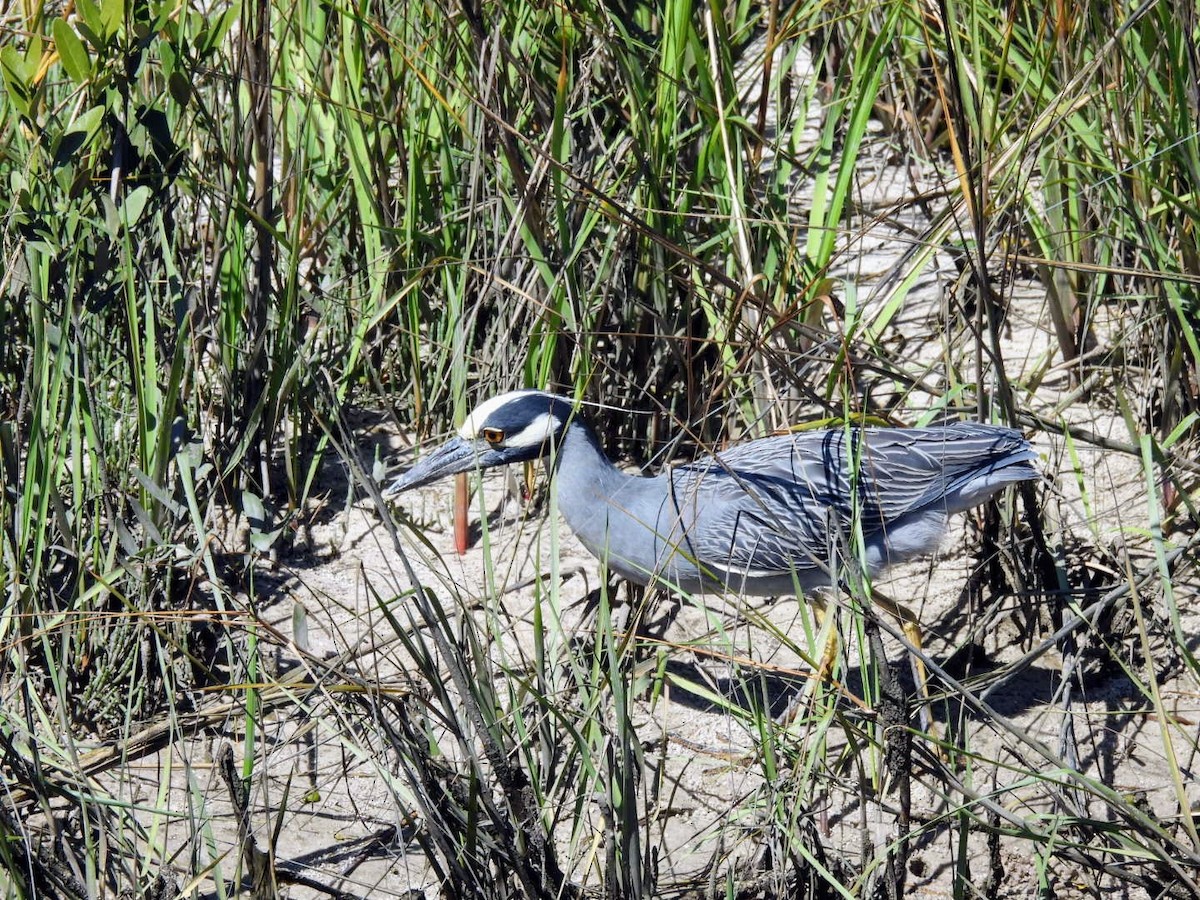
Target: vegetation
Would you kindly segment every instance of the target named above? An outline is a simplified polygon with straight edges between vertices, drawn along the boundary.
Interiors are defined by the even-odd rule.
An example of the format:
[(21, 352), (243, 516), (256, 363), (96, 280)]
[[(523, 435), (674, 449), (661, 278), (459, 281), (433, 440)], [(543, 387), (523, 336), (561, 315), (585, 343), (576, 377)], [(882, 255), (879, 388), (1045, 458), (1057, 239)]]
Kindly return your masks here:
[[(0, 882), (10, 897), (273, 893), (285, 882), (333, 894), (371, 892), (303, 872), (280, 846), (298, 808), (362, 771), (392, 793), (398, 831), (373, 834), (364, 855), (402, 836), (423, 854), (431, 881), (453, 896), (656, 896), (672, 890), (731, 896), (886, 896), (903, 890), (912, 846), (937, 842), (956, 897), (1002, 889), (1001, 838), (1024, 848), (1047, 898), (1071, 883), (1098, 894), (1119, 885), (1155, 896), (1200, 896), (1200, 837), (1194, 817), (1195, 716), (1176, 704), (1199, 686), (1194, 642), (1200, 393), (1200, 13), (1183, 0), (1045, 7), (991, 2), (683, 2), (245, 3), (228, 7), (149, 0), (7, 4), (0, 33), (0, 169), (5, 185), (0, 286), (0, 751)], [(409, 565), (422, 529), (377, 506), (401, 573), (358, 582), (379, 644), (310, 650), (306, 609), (283, 605), (313, 527), (344, 504), (378, 502), (364, 409), (422, 437), (444, 431), (483, 395), (520, 385), (548, 386), (606, 405), (594, 418), (612, 451), (639, 465), (801, 420), (867, 415), (911, 424), (960, 414), (1016, 424), (1044, 438), (1057, 488), (1030, 486), (978, 529), (980, 568), (963, 595), (983, 634), (1010, 620), (1045, 627), (1003, 667), (982, 674), (970, 666), (971, 639), (930, 657), (940, 732), (920, 723), (886, 660), (868, 584), (823, 629), (843, 628), (852, 658), (791, 725), (773, 719), (769, 680), (722, 622), (687, 647), (647, 644), (618, 622), (608, 590), (599, 591), (584, 642), (566, 625), (557, 561), (532, 598), (533, 648), (515, 643), (498, 589), (476, 598)], [(669, 687), (704, 699), (755, 738), (755, 754), (729, 764), (760, 777), (698, 853), (691, 879), (672, 881), (661, 781), (670, 749), (647, 742), (638, 711), (661, 709)], [(1143, 740), (1170, 778), (1153, 796), (1111, 783), (1071, 726), (1086, 674), (1123, 669)], [(994, 697), (1047, 654), (1063, 662), (1049, 706), (1064, 722), (1055, 745), (997, 711)], [(845, 797), (897, 813), (853, 848), (832, 842), (814, 810)], [(683, 650), (729, 656), (735, 677), (725, 693), (683, 676), (670, 663)], [(784, 631), (739, 607), (759, 635), (811, 661), (824, 643), (820, 625)], [(1140, 473), (1138, 491), (1116, 502), (1096, 477), (1098, 453), (1124, 457)], [(317, 746), (334, 747), (346, 774), (301, 786), (296, 762)], [(863, 260), (880, 229), (907, 248), (873, 274)], [(878, 203), (884, 165), (914, 173), (914, 187)], [(924, 820), (909, 802), (916, 785), (942, 801)], [(201, 735), (223, 748), (210, 781)], [(971, 849), (977, 836), (988, 847), (986, 874)], [(1065, 522), (1066, 493), (1085, 514)]]

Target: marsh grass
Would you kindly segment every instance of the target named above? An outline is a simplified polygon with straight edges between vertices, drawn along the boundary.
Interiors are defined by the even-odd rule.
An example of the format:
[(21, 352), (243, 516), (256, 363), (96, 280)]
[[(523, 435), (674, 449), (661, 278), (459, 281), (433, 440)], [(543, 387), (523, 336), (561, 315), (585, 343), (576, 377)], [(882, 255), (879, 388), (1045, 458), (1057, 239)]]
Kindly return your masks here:
[[(1074, 877), (1093, 891), (1200, 894), (1193, 780), (1197, 732), (1177, 699), (1195, 691), (1196, 432), (1200, 389), (1196, 10), (1182, 2), (1042, 8), (971, 3), (537, 3), (331, 5), (253, 0), (212, 10), (173, 3), (79, 0), (65, 10), (36, 3), (4, 9), (0, 46), (4, 271), (0, 286), (0, 496), (4, 604), (0, 619), (1, 876), (7, 896), (226, 895), (328, 888), (287, 844), (294, 805), (363, 781), (386, 791), (398, 825), (367, 835), (364, 855), (400, 837), (419, 849), (432, 883), (457, 896), (880, 895), (903, 890), (914, 847), (937, 846), (955, 897), (1003, 890), (1001, 838), (1032, 862), (1045, 897)], [(310, 611), (278, 612), (314, 526), (352, 498), (376, 498), (348, 413), (383, 408), (420, 439), (446, 431), (482, 395), (519, 385), (550, 386), (602, 404), (594, 416), (612, 453), (649, 465), (804, 419), (866, 415), (908, 423), (964, 414), (1017, 424), (1045, 436), (1053, 488), (1031, 485), (976, 530), (981, 564), (964, 594), (964, 616), (1038, 627), (999, 669), (947, 671), (963, 646), (926, 654), (941, 732), (927, 732), (893, 667), (904, 641), (860, 584), (824, 620), (784, 629), (748, 605), (705, 615), (701, 636), (655, 644), (639, 638), (605, 586), (582, 637), (563, 600), (556, 533), (525, 624), (507, 612), (485, 507), (483, 595), (422, 572), (444, 570), (418, 524), (377, 509), (394, 573), (360, 579), (353, 601), (327, 591), (321, 613), (369, 618), (370, 642), (341, 620), (333, 658), (306, 649)], [(670, 839), (669, 736), (653, 737), (652, 715), (682, 691), (728, 716), (754, 751), (727, 764), (753, 776), (681, 871)], [(1095, 657), (1122, 671), (1170, 785), (1153, 797), (1108, 783), (1074, 728)], [(768, 644), (811, 664), (831, 628), (844, 634), (837, 668), (789, 725), (776, 720), (779, 682), (754, 651)], [(1062, 717), (1055, 743), (996, 709), (995, 698), (1047, 653), (1062, 661), (1047, 713)], [(675, 664), (690, 652), (726, 657), (730, 678), (718, 689)], [(873, 184), (887, 160), (921, 176), (914, 189), (876, 203)], [(234, 744), (240, 765), (211, 780), (201, 733)], [(869, 276), (866, 247), (881, 232), (904, 248)], [(1110, 493), (1104, 468), (1126, 458), (1136, 475), (1133, 493)], [(859, 818), (853, 842), (825, 821), (836, 802)], [(330, 746), (343, 762), (332, 776), (308, 764)], [(935, 814), (911, 809), (914, 790), (939, 800)], [(423, 546), (428, 567), (405, 566)]]

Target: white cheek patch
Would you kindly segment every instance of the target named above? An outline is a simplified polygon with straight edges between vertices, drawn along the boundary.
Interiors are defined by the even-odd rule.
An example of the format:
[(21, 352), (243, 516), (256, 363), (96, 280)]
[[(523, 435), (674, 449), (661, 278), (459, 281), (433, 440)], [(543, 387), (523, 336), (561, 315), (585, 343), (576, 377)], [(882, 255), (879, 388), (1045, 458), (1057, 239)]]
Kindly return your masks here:
[(563, 425), (563, 421), (551, 413), (547, 412), (539, 415), (528, 425), (518, 433), (507, 435), (503, 442), (504, 446), (516, 448), (522, 447), (539, 446), (560, 430)]

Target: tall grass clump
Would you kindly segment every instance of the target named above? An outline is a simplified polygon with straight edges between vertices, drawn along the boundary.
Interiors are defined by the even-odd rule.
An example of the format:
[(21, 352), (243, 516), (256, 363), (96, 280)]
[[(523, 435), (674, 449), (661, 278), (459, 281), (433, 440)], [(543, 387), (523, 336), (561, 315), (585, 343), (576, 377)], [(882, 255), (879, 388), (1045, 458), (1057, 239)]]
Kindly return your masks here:
[[(726, 896), (898, 894), (934, 855), (956, 896), (999, 891), (1019, 858), (1046, 897), (1076, 876), (1095, 890), (1197, 891), (1200, 847), (1190, 787), (1197, 735), (1176, 700), (1197, 688), (1194, 630), (1200, 257), (1195, 226), (1200, 146), (1196, 9), (1172, 0), (1041, 8), (974, 2), (621, 3), (199, 4), (145, 0), (79, 0), (64, 7), (29, 2), (0, 16), (0, 173), (5, 184), (0, 285), (0, 766), (0, 865), (7, 896), (272, 892), (284, 883), (329, 887), (288, 858), (297, 806), (363, 779), (383, 786), (398, 823), (368, 844), (381, 859), (404, 843), (438, 891), (461, 896), (655, 896), (671, 890)], [(904, 642), (876, 588), (853, 573), (821, 622), (803, 610), (789, 627), (746, 601), (675, 598), (704, 625), (699, 634), (646, 637), (661, 600), (598, 587), (578, 625), (552, 518), (547, 565), (517, 601), (508, 595), (495, 498), (479, 492), (485, 584), (469, 586), (430, 547), (426, 525), (370, 503), (392, 572), (364, 567), (352, 587), (318, 590), (329, 612), (370, 619), (369, 641), (341, 619), (332, 655), (312, 651), (299, 587), (327, 557), (314, 533), (375, 497), (363, 432), (381, 422), (421, 439), (445, 432), (487, 393), (529, 384), (586, 399), (613, 455), (646, 467), (805, 420), (922, 422), (963, 415), (1018, 425), (1037, 435), (1054, 485), (1029, 485), (973, 522), (974, 573), (936, 629), (961, 635), (924, 655), (934, 691), (925, 716), (894, 663)], [(753, 747), (718, 758), (730, 806), (683, 851), (676, 842), (680, 742), (654, 722), (678, 704), (722, 719)], [(1082, 735), (1096, 678), (1116, 685), (1164, 777), (1147, 793), (1118, 784)], [(1058, 667), (1036, 702), (1058, 721), (1052, 736), (998, 700), (1053, 656)], [(827, 684), (808, 687), (789, 721), (777, 715), (835, 631), (845, 646)], [(338, 772), (301, 792), (296, 761), (331, 745)], [(1020, 633), (985, 672), (972, 661), (1005, 628)], [(239, 749), (215, 755), (211, 782), (200, 731)]]

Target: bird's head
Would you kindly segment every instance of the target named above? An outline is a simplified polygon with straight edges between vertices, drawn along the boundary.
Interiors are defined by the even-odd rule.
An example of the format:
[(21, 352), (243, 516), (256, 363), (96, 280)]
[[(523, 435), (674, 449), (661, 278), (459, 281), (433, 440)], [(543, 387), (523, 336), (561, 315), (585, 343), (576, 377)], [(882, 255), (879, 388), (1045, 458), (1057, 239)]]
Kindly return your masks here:
[(455, 437), (423, 458), (394, 482), (383, 495), (390, 498), (406, 490), (423, 486), (448, 475), (542, 458), (559, 442), (575, 415), (574, 404), (564, 397), (535, 390), (520, 390), (499, 395), (485, 401), (469, 414)]

